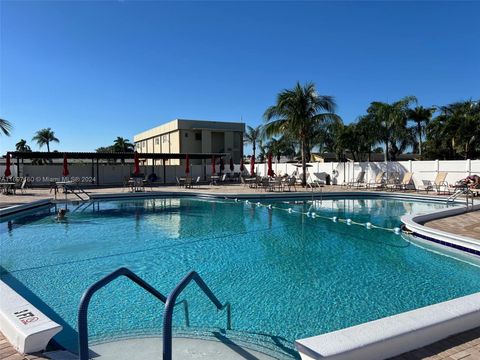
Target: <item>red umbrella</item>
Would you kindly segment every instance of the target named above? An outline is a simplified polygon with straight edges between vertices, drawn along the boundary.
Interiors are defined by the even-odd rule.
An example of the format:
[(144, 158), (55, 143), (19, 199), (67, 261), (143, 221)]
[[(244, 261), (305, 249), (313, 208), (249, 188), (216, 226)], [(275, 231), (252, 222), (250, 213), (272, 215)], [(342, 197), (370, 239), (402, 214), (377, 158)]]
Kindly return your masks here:
[(220, 161), (220, 172), (221, 174), (224, 170), (225, 169), (224, 162), (223, 158), (221, 158)]
[(245, 168), (244, 166), (243, 159), (243, 157), (240, 162), (240, 171), (243, 172)]
[(65, 177), (69, 175), (68, 165), (67, 158), (66, 154), (64, 154), (63, 161), (63, 170), (62, 175)]
[(272, 167), (272, 155), (270, 152), (268, 155), (267, 164), (268, 168), (267, 169), (267, 175), (271, 177), (273, 177), (274, 173)]
[(185, 173), (188, 175), (190, 173), (190, 169), (189, 156), (190, 155), (186, 154), (186, 162)]
[(215, 175), (216, 171), (215, 170), (215, 156), (212, 156), (212, 175)]
[(234, 170), (234, 165), (233, 158), (230, 158), (230, 171), (233, 172)]
[(7, 177), (11, 176), (11, 172), (10, 167), (11, 166), (10, 159), (10, 155), (7, 151), (6, 158), (6, 168), (4, 174)]
[(250, 173), (251, 177), (255, 176), (255, 158), (256, 157), (252, 156), (250, 162)]
[(134, 175), (139, 175), (140, 173), (140, 167), (138, 153), (139, 152), (135, 151), (134, 156)]

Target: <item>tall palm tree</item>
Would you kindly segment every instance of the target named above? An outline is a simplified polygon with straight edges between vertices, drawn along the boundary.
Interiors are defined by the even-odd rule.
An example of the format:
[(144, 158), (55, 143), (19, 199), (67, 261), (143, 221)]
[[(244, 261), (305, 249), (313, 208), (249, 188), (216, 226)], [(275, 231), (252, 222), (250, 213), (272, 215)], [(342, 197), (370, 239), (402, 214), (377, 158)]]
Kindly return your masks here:
[(23, 152), (31, 152), (31, 149), (29, 145), (28, 147), (26, 140), (22, 139), (20, 141), (16, 143), (16, 151)]
[[(392, 149), (394, 158), (399, 147), (394, 144), (397, 140), (402, 141), (406, 141), (410, 133), (405, 131), (408, 118), (408, 111), (410, 104), (418, 102), (414, 96), (408, 96), (390, 104), (382, 102), (372, 102), (367, 111), (368, 115), (372, 116), (377, 125), (380, 136), (379, 141), (386, 143), (384, 155), (386, 162), (390, 159), (389, 154)], [(390, 147), (392, 143), (394, 146)]]
[(429, 122), (431, 121), (433, 113), (435, 112), (435, 108), (431, 107), (432, 108), (425, 108), (422, 106), (418, 106), (413, 109), (408, 109), (408, 116), (409, 120), (415, 122), (416, 130), (416, 135), (418, 136), (419, 146), (419, 155), (422, 159), (422, 149), (423, 145), (422, 141), (424, 133), (425, 133), (425, 129)]
[(12, 129), (13, 128), (10, 122), (6, 120), (0, 118), (0, 131), (4, 133), (4, 135), (9, 136)]
[(257, 143), (259, 143), (263, 137), (263, 130), (262, 126), (258, 126), (254, 128), (248, 125), (246, 130), (247, 130), (244, 135), (244, 143), (248, 144), (252, 144), (253, 157), (255, 157)]
[(266, 122), (265, 131), (268, 136), (281, 135), (286, 135), (298, 139), (300, 145), (303, 175), (302, 180), (302, 185), (306, 187), (306, 164), (307, 144), (309, 144), (309, 136), (314, 133), (317, 127), (338, 118), (334, 113), (336, 106), (333, 97), (320, 95), (316, 92), (314, 83), (309, 82), (302, 86), (298, 81), (296, 85), (292, 90), (286, 89), (277, 95), (276, 104), (268, 108), (263, 115)]
[(128, 141), (130, 140), (122, 137), (117, 137), (114, 142), (113, 147), (115, 152), (133, 152), (134, 150), (134, 145)]
[(32, 139), (32, 141), (36, 141), (40, 148), (42, 148), (45, 144), (47, 147), (47, 152), (50, 152), (50, 142), (54, 142), (59, 143), (59, 139), (55, 137), (55, 133), (50, 129), (52, 128), (46, 128), (40, 130), (36, 132), (35, 136)]

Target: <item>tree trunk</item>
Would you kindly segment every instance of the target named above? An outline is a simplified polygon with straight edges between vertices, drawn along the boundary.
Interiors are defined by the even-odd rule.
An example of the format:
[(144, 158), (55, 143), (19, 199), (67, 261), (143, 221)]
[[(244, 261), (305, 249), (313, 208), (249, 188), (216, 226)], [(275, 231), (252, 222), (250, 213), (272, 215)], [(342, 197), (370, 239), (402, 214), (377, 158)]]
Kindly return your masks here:
[(301, 143), (301, 149), (302, 167), (303, 172), (302, 177), (302, 187), (306, 187), (306, 155), (305, 142), (302, 138)]
[(389, 144), (388, 136), (385, 140), (385, 144), (384, 157), (385, 162), (388, 162)]
[(422, 158), (422, 128), (421, 123), (418, 123), (419, 142), (419, 153), (420, 161)]
[(48, 140), (46, 143), (47, 147), (47, 152), (50, 152), (49, 144)]

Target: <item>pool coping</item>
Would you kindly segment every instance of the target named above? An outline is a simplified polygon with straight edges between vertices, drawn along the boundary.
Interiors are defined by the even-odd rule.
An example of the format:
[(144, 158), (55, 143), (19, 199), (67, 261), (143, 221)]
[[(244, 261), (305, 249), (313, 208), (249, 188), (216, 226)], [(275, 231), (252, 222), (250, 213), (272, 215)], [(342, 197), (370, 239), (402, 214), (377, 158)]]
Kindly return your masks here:
[(35, 201), (31, 202), (17, 205), (14, 205), (0, 209), (0, 218), (2, 218), (8, 216), (13, 215), (20, 212), (29, 210), (44, 206), (50, 205), (53, 203), (53, 199), (42, 199)]
[[(401, 217), (401, 221), (410, 232), (417, 238), (419, 242), (426, 242), (438, 247), (439, 246), (446, 247), (471, 255), (480, 256), (480, 240), (462, 235), (454, 234), (423, 225), (429, 221), (466, 213), (467, 211), (465, 206), (455, 206), (455, 207), (444, 209), (422, 214), (405, 215)], [(480, 205), (478, 202), (473, 205), (472, 211), (480, 211)]]
[[(371, 360), (394, 356), (425, 346), (454, 334), (471, 329), (480, 325), (480, 305), (475, 306), (465, 299), (476, 298), (476, 304), (480, 304), (480, 292), (471, 295), (432, 305), (329, 333), (294, 341), (302, 359), (359, 360)], [(418, 196), (418, 194), (378, 192), (299, 192), (255, 194), (233, 193), (173, 192), (121, 193), (91, 194), (89, 201), (175, 197), (191, 197), (217, 199), (290, 199), (295, 198), (306, 199), (353, 198), (393, 198), (397, 199), (445, 203), (448, 199), (430, 196)], [(465, 206), (456, 206), (424, 214), (406, 215), (400, 219), (412, 232), (430, 243), (445, 249), (449, 247), (462, 252), (480, 255), (480, 241), (470, 238), (426, 227), (422, 224), (427, 221), (464, 213)], [(47, 199), (0, 209), (0, 218), (54, 203), (52, 199)], [(477, 200), (474, 206), (475, 210), (480, 209), (480, 204)], [(325, 347), (325, 337), (330, 345)], [(461, 310), (450, 311), (450, 307)], [(438, 235), (441, 239), (431, 238)], [(364, 333), (370, 334), (365, 338)]]
[(321, 335), (303, 339), (296, 340), (295, 344), (303, 360), (318, 359), (341, 360), (380, 360), (393, 357), (425, 346), (459, 333), (478, 327), (480, 323), (480, 292), (394, 315)]

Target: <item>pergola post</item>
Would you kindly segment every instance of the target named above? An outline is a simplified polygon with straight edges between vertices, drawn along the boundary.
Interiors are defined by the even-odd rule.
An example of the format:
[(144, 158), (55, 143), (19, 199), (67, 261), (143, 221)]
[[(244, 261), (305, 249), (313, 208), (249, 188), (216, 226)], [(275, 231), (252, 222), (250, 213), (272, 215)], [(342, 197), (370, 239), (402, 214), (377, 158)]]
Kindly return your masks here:
[(163, 182), (165, 186), (166, 183), (166, 166), (165, 168), (166, 163), (166, 159), (163, 158), (162, 160), (163, 168)]
[(97, 157), (96, 162), (96, 170), (97, 174), (96, 179), (96, 185), (99, 186), (99, 160)]

